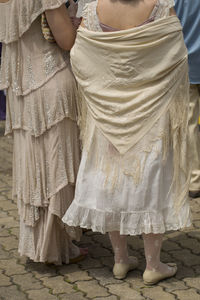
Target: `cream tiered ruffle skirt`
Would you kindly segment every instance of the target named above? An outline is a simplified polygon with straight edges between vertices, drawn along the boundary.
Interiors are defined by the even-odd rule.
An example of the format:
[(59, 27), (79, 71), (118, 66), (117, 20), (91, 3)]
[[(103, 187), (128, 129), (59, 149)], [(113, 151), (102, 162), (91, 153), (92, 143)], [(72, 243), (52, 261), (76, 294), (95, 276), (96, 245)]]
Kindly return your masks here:
[(74, 187), (80, 159), (79, 134), (76, 122), (76, 84), (72, 74), (69, 68), (65, 68), (59, 72), (43, 86), (31, 93), (25, 96), (16, 96), (9, 88), (8, 91), (6, 134), (13, 134), (14, 139), (13, 160), (13, 195), (17, 198), (20, 220), (19, 253), (28, 257), (37, 262), (48, 262), (57, 264), (68, 263), (69, 259), (78, 255), (77, 249), (72, 243), (69, 233), (74, 239), (78, 239), (81, 231), (64, 225), (61, 219), (74, 198)]

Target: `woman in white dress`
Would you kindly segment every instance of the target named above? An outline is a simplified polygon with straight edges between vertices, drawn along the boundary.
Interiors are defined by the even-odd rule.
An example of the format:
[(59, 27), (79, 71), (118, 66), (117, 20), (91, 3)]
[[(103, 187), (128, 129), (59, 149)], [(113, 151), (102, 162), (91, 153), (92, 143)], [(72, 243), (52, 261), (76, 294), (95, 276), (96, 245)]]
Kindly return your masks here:
[[(13, 158), (13, 193), (17, 200), (20, 218), (19, 253), (28, 257), (36, 262), (45, 262), (57, 264), (68, 263), (82, 258), (86, 253), (73, 244), (68, 232), (73, 233), (73, 239), (79, 239), (80, 233), (78, 229), (74, 229), (64, 225), (61, 219), (74, 197), (74, 187), (80, 160), (79, 132), (77, 126), (77, 86), (71, 70), (69, 58), (69, 51), (64, 51), (55, 43), (50, 43), (43, 38), (41, 27), (41, 14), (45, 12), (50, 15), (49, 20), (57, 20), (62, 30), (58, 41), (66, 50), (70, 50), (74, 40), (76, 32), (70, 20), (65, 4), (66, 0), (0, 0), (0, 40), (3, 44), (2, 59), (0, 78), (0, 89), (7, 89), (7, 105), (6, 134), (12, 134), (14, 139)], [(52, 23), (52, 30), (56, 27)], [(70, 39), (65, 38), (69, 35)]]
[(75, 198), (62, 220), (69, 225), (79, 226), (109, 234), (115, 255), (114, 276), (119, 279), (124, 278), (129, 270), (137, 267), (137, 259), (128, 256), (126, 235), (138, 235), (143, 234), (146, 260), (146, 269), (143, 275), (144, 281), (148, 284), (154, 284), (161, 280), (175, 275), (177, 268), (175, 264), (163, 264), (160, 260), (163, 233), (169, 230), (176, 230), (190, 225), (190, 208), (187, 200), (189, 177), (187, 154), (187, 140), (188, 84), (187, 53), (183, 40), (181, 26), (173, 10), (174, 0), (97, 0), (87, 5), (84, 11), (82, 24), (79, 28), (74, 46), (71, 51), (71, 61), (74, 74), (78, 82), (82, 100), (80, 104), (80, 120), (83, 145), (82, 158), (77, 178)]

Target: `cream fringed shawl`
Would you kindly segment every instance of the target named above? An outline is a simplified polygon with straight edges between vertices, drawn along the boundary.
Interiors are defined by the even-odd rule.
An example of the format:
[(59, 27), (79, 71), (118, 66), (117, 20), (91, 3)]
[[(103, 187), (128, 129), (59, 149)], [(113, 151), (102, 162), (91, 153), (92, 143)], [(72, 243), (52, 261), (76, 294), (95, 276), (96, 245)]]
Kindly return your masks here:
[[(90, 115), (96, 126), (122, 156), (126, 154), (130, 149), (138, 151), (137, 145), (143, 140), (146, 144), (146, 152), (150, 151), (152, 143), (160, 139), (163, 143), (163, 160), (165, 160), (169, 147), (173, 146), (174, 168), (174, 189), (179, 199), (177, 203), (183, 199), (183, 195), (178, 195), (182, 187), (184, 196), (187, 191), (189, 179), (188, 164), (186, 157), (187, 147), (187, 119), (189, 92), (187, 53), (182, 34), (182, 29), (177, 17), (173, 16), (153, 22), (147, 25), (127, 30), (106, 33), (89, 31), (82, 27), (78, 30), (77, 38), (74, 46), (71, 51), (71, 64), (80, 89), (82, 100), (82, 118), (81, 122), (83, 139), (85, 134), (84, 121), (86, 112)], [(162, 127), (160, 120), (165, 114), (169, 114), (169, 123), (170, 133)], [(155, 127), (153, 136), (148, 133)]]

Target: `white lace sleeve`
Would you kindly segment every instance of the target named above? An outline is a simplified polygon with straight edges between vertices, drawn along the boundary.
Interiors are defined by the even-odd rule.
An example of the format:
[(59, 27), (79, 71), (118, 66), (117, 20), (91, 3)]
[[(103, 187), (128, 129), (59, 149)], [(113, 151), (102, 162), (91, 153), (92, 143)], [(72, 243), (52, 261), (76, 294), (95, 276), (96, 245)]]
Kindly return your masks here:
[(84, 17), (85, 12), (87, 8), (86, 8), (88, 3), (92, 2), (93, 1), (95, 0), (79, 0), (78, 3), (78, 8), (77, 15), (75, 16), (80, 17)]
[(155, 15), (155, 19), (159, 19), (161, 18), (168, 17), (170, 13), (170, 8), (174, 7), (175, 3), (174, 0), (158, 0), (157, 7)]
[(98, 4), (97, 0), (95, 1), (90, 2), (92, 3), (87, 3), (84, 8), (82, 12), (83, 21), (85, 26), (88, 30), (95, 31), (102, 31), (102, 30), (99, 24), (99, 20), (96, 13), (97, 2)]
[(173, 0), (159, 0), (161, 5), (164, 6), (164, 7), (169, 9), (170, 8), (174, 7), (175, 5), (175, 1)]

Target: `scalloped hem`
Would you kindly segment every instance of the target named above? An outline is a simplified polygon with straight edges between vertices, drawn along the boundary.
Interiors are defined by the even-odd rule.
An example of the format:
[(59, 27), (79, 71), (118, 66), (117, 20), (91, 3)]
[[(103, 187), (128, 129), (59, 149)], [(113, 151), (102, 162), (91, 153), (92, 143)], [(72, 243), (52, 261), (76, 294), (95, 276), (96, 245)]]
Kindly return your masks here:
[(119, 213), (113, 212), (107, 212), (95, 209), (85, 208), (78, 205), (77, 203), (73, 202), (62, 219), (63, 222), (70, 226), (79, 226), (82, 228), (92, 229), (93, 232), (100, 232), (104, 235), (106, 232), (119, 231), (123, 235), (137, 235), (154, 233), (155, 234), (162, 234), (167, 231), (183, 229), (183, 228), (192, 226), (191, 217), (189, 204), (186, 203), (180, 210), (179, 214), (175, 215), (173, 208), (163, 210), (163, 212), (152, 212), (148, 211), (132, 212), (123, 212)]

